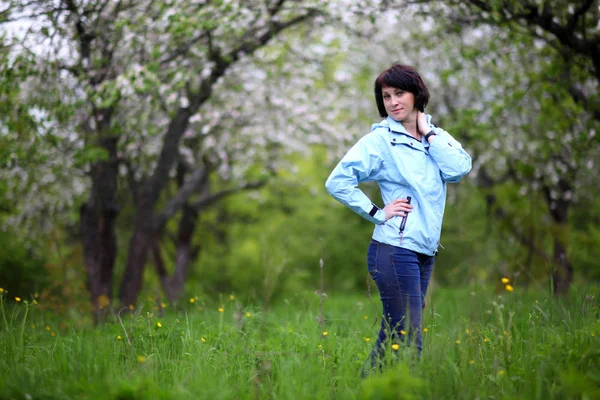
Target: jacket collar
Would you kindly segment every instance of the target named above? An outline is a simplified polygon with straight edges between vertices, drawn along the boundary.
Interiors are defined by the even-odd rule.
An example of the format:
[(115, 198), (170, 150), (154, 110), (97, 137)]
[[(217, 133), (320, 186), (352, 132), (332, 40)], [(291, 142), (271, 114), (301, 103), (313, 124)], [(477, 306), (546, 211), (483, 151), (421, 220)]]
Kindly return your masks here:
[(385, 121), (387, 122), (389, 130), (393, 132), (405, 134), (409, 135), (409, 134), (404, 127), (401, 122), (395, 121), (392, 117), (388, 116)]
[[(387, 118), (378, 123), (372, 125), (372, 130), (379, 128), (383, 128), (389, 130), (389, 141), (393, 146), (401, 144), (407, 145), (414, 148), (425, 152), (429, 148), (429, 144), (424, 139), (420, 142), (409, 134), (404, 127), (401, 122), (396, 121), (388, 116)], [(429, 123), (430, 116), (427, 115)]]
[(396, 121), (390, 117), (388, 116), (387, 118), (378, 123), (373, 124), (372, 126), (372, 130), (374, 130), (378, 128), (384, 128), (390, 131), (391, 132), (399, 133), (409, 135), (409, 134), (403, 126), (402, 123)]

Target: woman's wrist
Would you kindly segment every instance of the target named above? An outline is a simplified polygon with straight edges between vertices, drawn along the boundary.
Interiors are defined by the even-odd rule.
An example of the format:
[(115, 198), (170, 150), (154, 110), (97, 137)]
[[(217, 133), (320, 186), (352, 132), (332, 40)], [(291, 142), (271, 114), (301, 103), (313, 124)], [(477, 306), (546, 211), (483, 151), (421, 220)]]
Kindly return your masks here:
[(435, 129), (430, 129), (428, 133), (425, 134), (425, 138), (428, 143), (429, 141), (432, 137), (437, 135), (434, 130)]

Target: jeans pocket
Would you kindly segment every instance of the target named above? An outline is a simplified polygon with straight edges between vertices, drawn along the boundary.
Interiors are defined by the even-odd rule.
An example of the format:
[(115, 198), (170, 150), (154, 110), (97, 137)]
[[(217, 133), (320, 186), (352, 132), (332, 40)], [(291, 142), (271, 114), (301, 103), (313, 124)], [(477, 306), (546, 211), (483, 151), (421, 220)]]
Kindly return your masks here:
[(378, 260), (378, 253), (380, 244), (376, 242), (371, 242), (369, 246), (367, 257), (367, 265), (368, 271), (374, 280), (378, 272), (377, 266)]

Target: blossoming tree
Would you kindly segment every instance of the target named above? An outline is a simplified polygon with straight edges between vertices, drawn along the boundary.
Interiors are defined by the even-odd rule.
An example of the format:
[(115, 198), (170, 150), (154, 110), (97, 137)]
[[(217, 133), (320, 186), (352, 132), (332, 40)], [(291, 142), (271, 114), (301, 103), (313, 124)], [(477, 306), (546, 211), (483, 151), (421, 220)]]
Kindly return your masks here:
[[(327, 102), (335, 96), (312, 99), (309, 92), (317, 79), (327, 84), (318, 68), (327, 54), (327, 41), (310, 29), (335, 24), (342, 27), (351, 13), (367, 14), (373, 5), (356, 2), (341, 9), (331, 2), (282, 0), (261, 2), (176, 0), (171, 2), (66, 0), (50, 1), (9, 2), (11, 17), (21, 31), (14, 39), (19, 45), (13, 54), (27, 54), (36, 58), (36, 68), (22, 84), (27, 90), (28, 115), (38, 119), (34, 138), (53, 139), (57, 143), (39, 151), (55, 157), (45, 161), (49, 165), (47, 186), (63, 195), (37, 197), (31, 189), (20, 192), (22, 207), (13, 222), (24, 221), (36, 202), (41, 208), (50, 203), (57, 214), (74, 205), (79, 197), (87, 193), (79, 209), (79, 225), (90, 294), (97, 318), (112, 299), (115, 261), (120, 247), (115, 228), (122, 208), (123, 188), (130, 190), (135, 208), (124, 273), (119, 295), (122, 305), (134, 304), (141, 289), (143, 272), (151, 251), (168, 297), (175, 299), (182, 288), (186, 269), (196, 251), (191, 242), (197, 214), (228, 194), (261, 186), (276, 170), (280, 154), (303, 147), (308, 143), (325, 141), (334, 132), (327, 123), (340, 110)], [(166, 223), (179, 214), (175, 274), (167, 275), (159, 244)], [(260, 173), (248, 174), (248, 168), (264, 160)], [(316, 117), (315, 109), (330, 109), (325, 117)], [(311, 46), (300, 50), (298, 43)], [(39, 184), (31, 174), (28, 179)]]

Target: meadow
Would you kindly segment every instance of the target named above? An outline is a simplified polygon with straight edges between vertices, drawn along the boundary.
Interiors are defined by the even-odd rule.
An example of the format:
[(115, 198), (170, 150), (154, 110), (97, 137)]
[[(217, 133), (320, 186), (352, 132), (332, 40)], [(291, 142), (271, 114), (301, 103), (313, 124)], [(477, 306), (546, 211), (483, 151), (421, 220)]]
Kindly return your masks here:
[(556, 299), (544, 292), (516, 287), (510, 292), (500, 285), (500, 289), (487, 287), (435, 288), (429, 297), (423, 324), (424, 345), (421, 360), (415, 360), (400, 346), (396, 363), (388, 365), (385, 372), (361, 380), (360, 371), (378, 333), (380, 304), (375, 294), (330, 294), (326, 297), (312, 292), (297, 293), (261, 306), (235, 295), (225, 295), (217, 302), (191, 297), (173, 307), (150, 301), (112, 315), (107, 323), (95, 328), (88, 317), (74, 313), (59, 316), (43, 309), (42, 298), (18, 298), (2, 288), (0, 327), (0, 399), (422, 399), (600, 399), (600, 310), (597, 299), (597, 288), (581, 286), (573, 290), (568, 298)]

